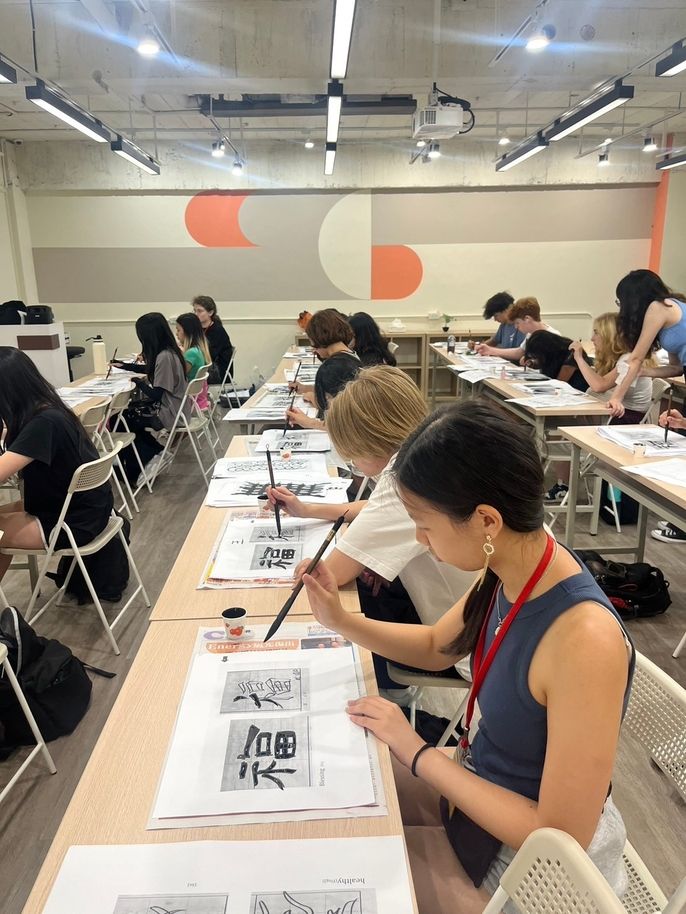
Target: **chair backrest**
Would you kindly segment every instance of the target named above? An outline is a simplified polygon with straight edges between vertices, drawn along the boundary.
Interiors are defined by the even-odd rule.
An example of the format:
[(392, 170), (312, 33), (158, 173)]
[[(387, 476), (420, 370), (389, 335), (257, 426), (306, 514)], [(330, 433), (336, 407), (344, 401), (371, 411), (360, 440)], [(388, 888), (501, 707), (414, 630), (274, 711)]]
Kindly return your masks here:
[(499, 912), (508, 897), (520, 914), (626, 914), (623, 906), (604, 878), (578, 843), (566, 833), (555, 829), (543, 828), (532, 833), (523, 844), (500, 880), (500, 886), (484, 910), (484, 914)]
[(112, 472), (112, 467), (116, 457), (123, 445), (119, 441), (111, 451), (98, 459), (81, 465), (74, 472), (68, 491), (68, 497), (77, 492), (87, 491), (98, 487), (108, 480)]
[(636, 665), (630, 699), (624, 724), (649, 752), (651, 757), (686, 800), (686, 690), (655, 664), (637, 651)]
[(206, 369), (201, 369), (193, 380), (188, 382), (186, 393), (186, 398), (195, 398), (202, 393), (205, 384), (207, 380), (207, 373)]
[(640, 424), (653, 424), (657, 422), (659, 411), (659, 404), (662, 398), (671, 385), (666, 380), (659, 378), (654, 378), (652, 382), (652, 389), (650, 405), (643, 418)]
[(90, 437), (93, 438), (98, 435), (99, 430), (107, 415), (111, 400), (107, 399), (101, 404), (89, 408), (81, 415), (80, 420), (81, 423)]
[(110, 403), (109, 410), (107, 414), (107, 418), (116, 417), (129, 405), (131, 395), (134, 389), (134, 385), (132, 385), (127, 388), (113, 395)]

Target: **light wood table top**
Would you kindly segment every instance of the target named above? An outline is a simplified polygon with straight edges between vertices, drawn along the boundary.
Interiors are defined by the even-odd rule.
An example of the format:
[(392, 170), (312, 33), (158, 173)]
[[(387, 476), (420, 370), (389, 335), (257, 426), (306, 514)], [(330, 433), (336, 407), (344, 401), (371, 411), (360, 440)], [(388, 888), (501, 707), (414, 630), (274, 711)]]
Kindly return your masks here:
[[(606, 402), (596, 401), (598, 403), (561, 406), (557, 407), (541, 407), (518, 405), (535, 416), (547, 416), (570, 417), (595, 416), (610, 417)], [(511, 398), (521, 398), (527, 396), (512, 385), (517, 382), (495, 379), (488, 379), (483, 382), (485, 386), (496, 393), (504, 400)]]
[[(656, 462), (662, 459), (670, 459), (668, 454), (663, 458), (633, 456), (633, 452), (620, 446), (598, 434), (595, 427), (572, 426), (574, 427), (561, 427), (557, 430), (573, 444), (579, 446), (581, 450), (594, 456), (609, 467), (616, 470), (626, 466), (638, 466)], [(640, 486), (667, 500), (677, 509), (686, 512), (686, 488), (673, 485), (633, 474), (626, 474), (633, 486)], [(663, 435), (665, 430), (657, 426), (642, 425), (642, 429), (655, 429), (657, 435)]]
[[(151, 621), (202, 619), (218, 619), (224, 609), (230, 606), (243, 606), (250, 615), (275, 616), (290, 594), (289, 588), (261, 588), (248, 586), (240, 589), (202, 590), (196, 589), (215, 542), (230, 508), (209, 507), (202, 504), (150, 616)], [(360, 612), (355, 582), (341, 589), (341, 597), (344, 608), (351, 612)], [(231, 442), (225, 456), (238, 457), (248, 454), (246, 436), (235, 436)], [(303, 589), (289, 613), (294, 616), (311, 613), (307, 597)]]
[[(85, 412), (93, 407), (103, 405), (109, 398), (107, 397), (93, 397), (88, 400), (73, 407), (72, 410), (76, 416), (80, 418)], [(92, 373), (79, 378), (65, 386), (73, 389), (77, 389), (81, 386), (90, 382), (104, 379), (106, 375)], [(129, 378), (137, 377), (141, 375), (129, 374)], [(120, 374), (113, 377), (122, 377)]]
[[(388, 750), (382, 743), (378, 745), (388, 815), (384, 816), (177, 829), (145, 830), (173, 728), (199, 625), (203, 620), (152, 623), (143, 642), (66, 812), (22, 914), (40, 914), (67, 850), (72, 845), (113, 844), (143, 844), (209, 840), (218, 841), (361, 837), (403, 835), (403, 831)], [(368, 694), (377, 694), (371, 654), (360, 650)], [(256, 619), (254, 623), (269, 624), (270, 618)], [(214, 618), (204, 621), (209, 627), (215, 623)]]

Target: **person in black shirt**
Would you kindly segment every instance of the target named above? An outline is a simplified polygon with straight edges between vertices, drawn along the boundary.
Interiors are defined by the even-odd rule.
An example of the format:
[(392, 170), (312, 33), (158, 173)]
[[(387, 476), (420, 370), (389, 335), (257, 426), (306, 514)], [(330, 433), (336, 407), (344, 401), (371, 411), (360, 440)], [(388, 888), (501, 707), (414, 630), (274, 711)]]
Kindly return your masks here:
[(525, 341), (525, 362), (528, 366), (535, 367), (549, 378), (566, 382), (580, 392), (586, 392), (589, 386), (581, 371), (577, 367), (573, 353), (568, 350), (572, 340), (545, 330), (537, 330)]
[(353, 331), (347, 320), (336, 309), (325, 309), (315, 313), (308, 324), (306, 331), (316, 355), (322, 362), (317, 372), (314, 385), (305, 385), (298, 382), (290, 385), (292, 389), (296, 390), (316, 405), (319, 411), (319, 418), (308, 417), (301, 409), (287, 410), (287, 417), (290, 424), (306, 428), (324, 428), (323, 418), (330, 400), (351, 380), (356, 376), (362, 366), (358, 356), (349, 348), (353, 338)]
[[(0, 456), (0, 482), (4, 482), (17, 473), (21, 474), (24, 484), (24, 501), (14, 501), (0, 508), (0, 529), (3, 533), (0, 547), (39, 549), (45, 546), (58, 519), (74, 472), (81, 465), (98, 459), (99, 455), (76, 416), (65, 406), (53, 387), (42, 377), (33, 363), (24, 353), (12, 347), (0, 348), (0, 425), (5, 428), (4, 451)], [(105, 528), (113, 508), (112, 490), (108, 481), (94, 490), (74, 494), (65, 518), (78, 546), (87, 544)], [(0, 554), (0, 579), (5, 574), (12, 557)], [(66, 534), (61, 532), (57, 544), (62, 548), (70, 546)]]
[(368, 367), (376, 365), (383, 364), (395, 367), (397, 363), (396, 359), (390, 350), (388, 339), (382, 335), (379, 327), (371, 315), (364, 312), (358, 312), (349, 318), (349, 323), (353, 331), (354, 336), (352, 347), (364, 367)]
[(208, 376), (208, 384), (213, 385), (222, 383), (233, 354), (234, 348), (218, 314), (215, 301), (209, 296), (199, 295), (194, 298), (191, 304), (204, 330), (212, 361)]

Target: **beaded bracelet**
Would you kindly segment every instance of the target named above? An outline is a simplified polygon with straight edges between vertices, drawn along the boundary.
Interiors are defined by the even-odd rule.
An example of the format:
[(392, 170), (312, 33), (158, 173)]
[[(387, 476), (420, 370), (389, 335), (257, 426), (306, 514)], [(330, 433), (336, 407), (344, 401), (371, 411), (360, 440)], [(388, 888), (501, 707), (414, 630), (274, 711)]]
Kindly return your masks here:
[(426, 750), (431, 748), (435, 748), (433, 745), (427, 742), (417, 751), (412, 761), (410, 769), (413, 776), (417, 777), (416, 766), (419, 758)]

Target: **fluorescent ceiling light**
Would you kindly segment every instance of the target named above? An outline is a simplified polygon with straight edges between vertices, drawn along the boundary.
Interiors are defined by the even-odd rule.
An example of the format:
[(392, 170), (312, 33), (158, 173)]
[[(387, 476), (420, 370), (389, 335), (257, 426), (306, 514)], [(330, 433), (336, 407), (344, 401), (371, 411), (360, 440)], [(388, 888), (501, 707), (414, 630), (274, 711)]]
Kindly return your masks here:
[(613, 140), (611, 137), (608, 137), (602, 141), (601, 146), (606, 146), (612, 144)]
[(347, 74), (348, 63), (356, 4), (356, 0), (335, 0), (334, 9), (332, 43), (330, 67), (330, 78), (335, 79), (344, 79)]
[(16, 69), (0, 57), (0, 83), (8, 83), (17, 84), (17, 76)]
[(212, 157), (219, 158), (223, 157), (225, 153), (225, 143), (220, 140), (212, 143), (211, 152)]
[(667, 170), (681, 166), (686, 165), (686, 152), (675, 156), (668, 155), (666, 156), (656, 164), (656, 170)]
[(658, 147), (653, 137), (651, 136), (646, 136), (644, 139), (643, 151), (648, 153), (656, 151)]
[(130, 141), (118, 134), (116, 138), (110, 145), (112, 151), (149, 174), (154, 175), (160, 175), (160, 166), (158, 162)]
[(111, 133), (102, 123), (87, 112), (49, 88), (40, 80), (33, 86), (26, 86), (25, 91), (25, 98), (42, 108), (97, 142), (111, 142)]
[(535, 137), (500, 158), (496, 164), (496, 171), (506, 171), (536, 154), (542, 151), (549, 145), (548, 140), (539, 132)]
[(243, 167), (242, 163), (239, 159), (235, 159), (232, 168), (232, 174), (237, 177), (242, 176), (243, 172)]
[(326, 139), (326, 143), (336, 143), (338, 139), (342, 103), (343, 87), (341, 82), (334, 81), (329, 83), (328, 92)]
[(334, 171), (335, 160), (337, 148), (337, 144), (327, 142), (325, 152), (325, 160), (324, 175), (332, 175)]
[(546, 138), (551, 141), (558, 141), (617, 107), (624, 104), (634, 96), (634, 87), (625, 85), (621, 81), (617, 81), (612, 89), (581, 107), (575, 112), (566, 117), (556, 120), (554, 126), (545, 132)]
[(659, 77), (669, 76), (673, 76), (686, 70), (686, 48), (682, 42), (677, 42), (666, 57), (656, 63), (655, 75)]
[(501, 136), (498, 142), (499, 147), (500, 146), (506, 146), (510, 144), (511, 140), (506, 136)]

